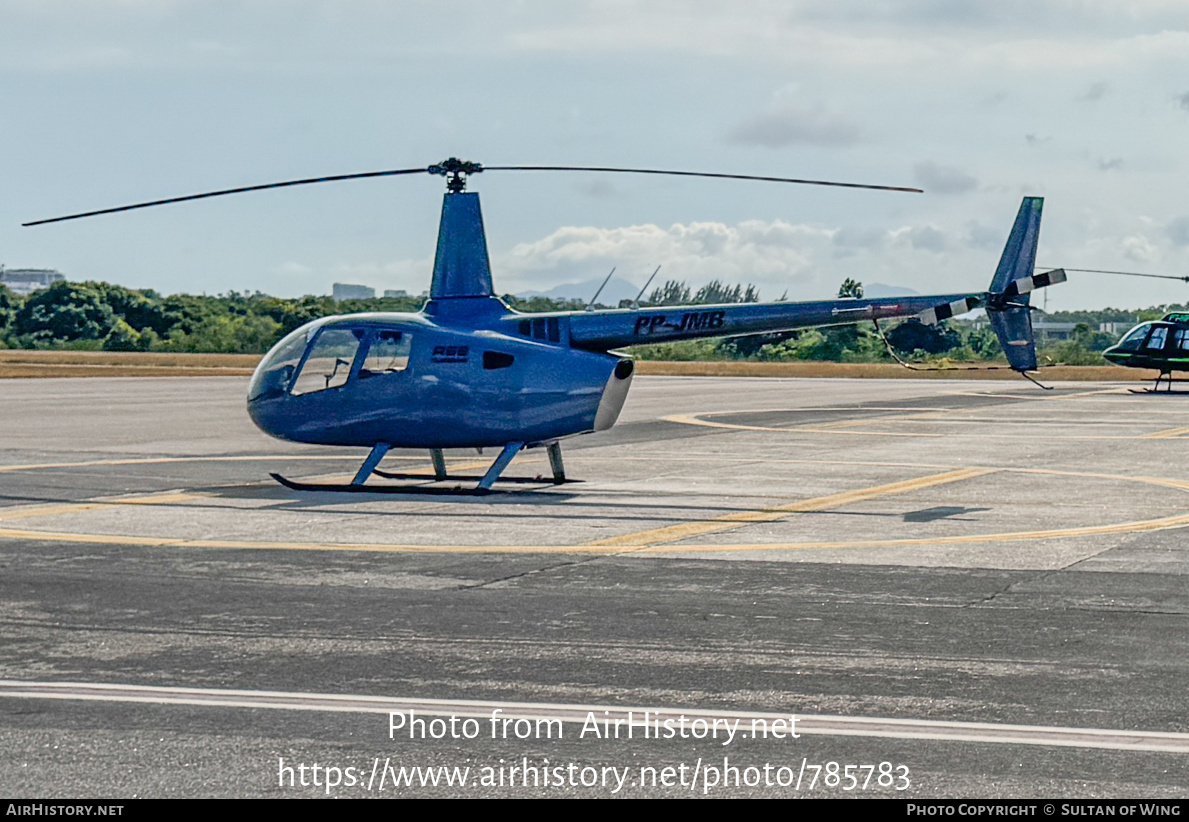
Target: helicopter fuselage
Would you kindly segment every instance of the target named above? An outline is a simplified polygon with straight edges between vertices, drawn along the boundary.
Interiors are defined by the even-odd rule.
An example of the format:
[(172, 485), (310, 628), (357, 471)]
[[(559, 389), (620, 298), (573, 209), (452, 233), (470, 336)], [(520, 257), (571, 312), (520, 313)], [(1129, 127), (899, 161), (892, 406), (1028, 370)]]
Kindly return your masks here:
[(249, 388), (248, 411), (256, 425), (274, 437), (303, 443), (370, 447), (381, 442), (395, 447), (446, 448), (501, 446), (513, 440), (532, 444), (611, 427), (617, 418), (632, 380), (632, 360), (560, 345), (557, 320), (543, 325), (544, 340), (510, 335), (495, 329), (451, 328), (424, 311), (418, 314), (380, 313), (337, 316), (313, 321), (291, 333), (273, 348), (257, 368)]
[(1103, 351), (1103, 358), (1118, 365), (1156, 370), (1165, 375), (1174, 371), (1189, 371), (1189, 313), (1172, 313), (1164, 316), (1161, 320), (1141, 323), (1126, 333), (1117, 344)]

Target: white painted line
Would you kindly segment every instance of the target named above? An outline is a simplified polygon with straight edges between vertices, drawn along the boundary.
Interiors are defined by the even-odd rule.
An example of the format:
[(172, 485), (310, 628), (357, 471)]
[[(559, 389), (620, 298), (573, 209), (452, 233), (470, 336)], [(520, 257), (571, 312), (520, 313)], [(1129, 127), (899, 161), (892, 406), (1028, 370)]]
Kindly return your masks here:
[(416, 712), (430, 716), (452, 716), (490, 720), (496, 710), (500, 719), (547, 720), (583, 724), (592, 714), (601, 727), (603, 720), (633, 722), (634, 738), (643, 738), (646, 719), (652, 734), (671, 719), (675, 728), (680, 717), (684, 717), (687, 726), (699, 718), (712, 725), (715, 720), (739, 720), (738, 731), (750, 738), (752, 731), (781, 720), (788, 729), (791, 717), (796, 716), (795, 732), (807, 735), (851, 736), (1030, 745), (1178, 753), (1189, 753), (1189, 734), (1181, 733), (959, 722), (765, 712), (490, 701), (482, 700), (448, 700), (332, 694), (161, 687), (72, 682), (28, 682), (0, 679), (0, 698), (48, 699), (241, 708), (360, 713)]

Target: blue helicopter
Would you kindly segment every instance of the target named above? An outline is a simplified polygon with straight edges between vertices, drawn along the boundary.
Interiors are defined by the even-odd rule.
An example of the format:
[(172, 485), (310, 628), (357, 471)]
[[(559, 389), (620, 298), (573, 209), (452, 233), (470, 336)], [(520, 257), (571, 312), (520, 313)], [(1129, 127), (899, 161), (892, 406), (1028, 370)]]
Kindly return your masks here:
[[(278, 342), (261, 361), (248, 385), (247, 410), (257, 426), (274, 437), (302, 443), (370, 448), (370, 452), (348, 485), (298, 483), (273, 473), (273, 478), (292, 489), (458, 493), (459, 489), (424, 484), (426, 476), (383, 472), (377, 467), (391, 448), (428, 449), (436, 482), (476, 478), (478, 484), (462, 493), (489, 493), (510, 462), (525, 448), (546, 448), (554, 484), (567, 482), (559, 442), (566, 437), (609, 429), (617, 420), (632, 382), (634, 361), (616, 350), (634, 344), (752, 334), (916, 316), (927, 325), (983, 307), (1013, 369), (1025, 377), (1038, 366), (1028, 304), (1031, 290), (1065, 281), (1062, 269), (1033, 273), (1043, 199), (1024, 198), (988, 291), (870, 299), (647, 307), (523, 314), (508, 307), (494, 292), (478, 194), (465, 191), (468, 176), (491, 170), (593, 171), (745, 179), (899, 191), (915, 189), (785, 178), (640, 169), (539, 166), (486, 166), (453, 158), (429, 167), (305, 179), (211, 192), (35, 221), (32, 225), (234, 193), (330, 181), (419, 173), (444, 176), (446, 186), (429, 298), (419, 313), (369, 313), (324, 317), (302, 326)], [(442, 449), (499, 448), (499, 454), (482, 477), (459, 477), (448, 474)], [(364, 485), (372, 475), (422, 481), (418, 486)]]

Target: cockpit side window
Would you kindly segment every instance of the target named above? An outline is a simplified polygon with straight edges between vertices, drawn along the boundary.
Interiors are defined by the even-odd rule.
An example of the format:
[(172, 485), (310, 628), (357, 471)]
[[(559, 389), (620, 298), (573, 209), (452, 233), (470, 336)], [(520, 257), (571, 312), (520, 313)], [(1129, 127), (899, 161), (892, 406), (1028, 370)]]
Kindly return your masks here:
[(408, 332), (386, 329), (382, 329), (375, 332), (372, 338), (358, 375), (362, 379), (405, 370), (408, 366), (412, 337)]
[(1166, 342), (1169, 330), (1167, 326), (1156, 326), (1152, 331), (1144, 347), (1151, 350), (1163, 350)]
[(1181, 351), (1189, 350), (1189, 328), (1179, 328), (1174, 333), (1174, 347)]
[(316, 339), (290, 391), (294, 395), (310, 394), (339, 387), (346, 383), (365, 331), (360, 329), (338, 328), (324, 328)]
[(1119, 342), (1118, 347), (1123, 350), (1138, 350), (1152, 325), (1146, 322), (1133, 329)]

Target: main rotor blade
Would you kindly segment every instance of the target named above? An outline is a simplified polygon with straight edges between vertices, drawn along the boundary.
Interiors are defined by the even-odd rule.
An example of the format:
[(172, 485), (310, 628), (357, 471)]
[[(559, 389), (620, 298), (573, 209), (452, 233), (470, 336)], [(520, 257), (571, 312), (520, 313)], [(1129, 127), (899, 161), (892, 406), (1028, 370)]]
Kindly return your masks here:
[(864, 184), (767, 176), (649, 169), (600, 167), (537, 166), (484, 166), (483, 171), (502, 170), (554, 171), (581, 171), (644, 174), (763, 181), (850, 188), (916, 193), (924, 193), (921, 189), (906, 187)]
[(1189, 276), (1164, 275), (1145, 273), (1108, 270), (1083, 269), (1063, 267), (1065, 271), (1070, 271), (1082, 273), (1098, 273), (1141, 277), (1167, 279), (1189, 282)]
[(391, 170), (302, 179), (228, 189), (153, 201), (144, 202), (39, 220), (23, 223), (24, 227), (32, 226), (162, 205), (240, 193), (295, 186), (344, 180), (427, 173), (427, 168)]

